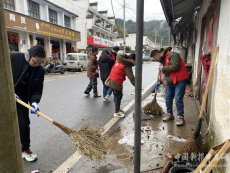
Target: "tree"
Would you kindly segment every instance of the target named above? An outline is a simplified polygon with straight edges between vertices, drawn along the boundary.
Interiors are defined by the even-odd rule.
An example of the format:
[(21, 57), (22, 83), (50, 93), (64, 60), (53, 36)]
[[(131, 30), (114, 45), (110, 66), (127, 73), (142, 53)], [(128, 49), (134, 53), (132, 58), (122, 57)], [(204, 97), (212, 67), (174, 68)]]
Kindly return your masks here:
[(18, 121), (16, 107), (12, 74), (10, 58), (9, 52), (9, 48), (7, 36), (4, 11), (3, 4), (3, 0), (0, 0), (0, 58), (0, 114), (1, 119), (0, 122), (0, 172), (18, 173), (22, 173), (24, 172), (22, 160), (21, 145), (20, 141)]
[(126, 51), (131, 51), (131, 47), (130, 46), (126, 46)]
[[(122, 26), (118, 24), (118, 23), (116, 23), (113, 28), (113, 30), (117, 30), (118, 32), (118, 37), (123, 37), (124, 32), (122, 27), (120, 27)], [(126, 36), (128, 36), (127, 30), (126, 32)]]

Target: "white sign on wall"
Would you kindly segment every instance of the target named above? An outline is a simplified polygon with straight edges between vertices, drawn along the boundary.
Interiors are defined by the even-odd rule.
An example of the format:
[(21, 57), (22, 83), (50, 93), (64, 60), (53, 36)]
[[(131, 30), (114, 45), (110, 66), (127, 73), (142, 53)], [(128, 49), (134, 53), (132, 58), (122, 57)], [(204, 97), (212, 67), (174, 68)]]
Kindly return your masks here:
[(109, 45), (109, 41), (105, 39), (101, 39), (101, 45), (106, 46), (108, 47)]
[(101, 38), (94, 36), (94, 42), (95, 44), (99, 44), (100, 46), (101, 42)]

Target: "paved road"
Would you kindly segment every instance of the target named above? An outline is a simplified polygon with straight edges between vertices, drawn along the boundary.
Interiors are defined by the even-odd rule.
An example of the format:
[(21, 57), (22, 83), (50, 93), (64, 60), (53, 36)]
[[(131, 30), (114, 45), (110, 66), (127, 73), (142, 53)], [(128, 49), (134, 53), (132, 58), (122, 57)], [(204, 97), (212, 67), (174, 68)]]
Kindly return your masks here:
[[(87, 97), (83, 93), (89, 81), (86, 76), (86, 72), (79, 73), (73, 72), (68, 72), (63, 75), (59, 74), (51, 74), (45, 77), (44, 90), (42, 99), (39, 105), (41, 112), (58, 122), (64, 124), (64, 125), (77, 130), (84, 124), (91, 122), (91, 126), (95, 127), (101, 125), (105, 125), (113, 116), (114, 110), (114, 106), (113, 102), (109, 103), (104, 103), (101, 98), (94, 98), (91, 92), (91, 96)], [(39, 170), (39, 172), (48, 172), (54, 170), (75, 152), (69, 136), (64, 133), (59, 129), (46, 120), (41, 117), (38, 118), (31, 114), (31, 150), (38, 155), (38, 160), (31, 163), (24, 161), (24, 165), (25, 173), (29, 173), (34, 170)], [(142, 88), (144, 89), (148, 87), (152, 82), (156, 80), (157, 74), (157, 67), (158, 63), (152, 62), (143, 64), (143, 77)], [(134, 88), (127, 79), (124, 83), (124, 94), (121, 106), (121, 108), (127, 105), (134, 97)], [(99, 94), (102, 94), (102, 84), (101, 80), (98, 80), (98, 90)]]

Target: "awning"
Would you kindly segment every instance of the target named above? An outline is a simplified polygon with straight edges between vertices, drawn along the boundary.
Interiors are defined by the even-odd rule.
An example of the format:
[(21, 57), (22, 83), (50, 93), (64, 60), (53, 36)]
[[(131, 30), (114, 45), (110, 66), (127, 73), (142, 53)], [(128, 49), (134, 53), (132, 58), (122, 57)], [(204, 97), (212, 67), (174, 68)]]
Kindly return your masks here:
[(179, 33), (185, 38), (187, 37), (187, 33), (194, 25), (196, 15), (197, 11), (200, 7), (201, 3), (201, 0), (160, 0), (161, 2), (162, 7), (164, 11), (165, 16), (169, 26), (170, 26), (172, 34), (175, 35)]

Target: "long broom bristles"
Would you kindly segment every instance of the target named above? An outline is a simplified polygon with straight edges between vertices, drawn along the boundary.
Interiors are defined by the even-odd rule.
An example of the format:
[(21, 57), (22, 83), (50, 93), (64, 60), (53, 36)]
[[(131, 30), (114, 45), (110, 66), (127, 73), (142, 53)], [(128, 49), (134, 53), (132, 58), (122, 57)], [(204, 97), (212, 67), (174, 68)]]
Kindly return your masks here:
[(107, 153), (106, 141), (108, 138), (108, 136), (105, 136), (101, 135), (104, 129), (103, 128), (103, 127), (90, 128), (88, 123), (87, 125), (85, 125), (79, 130), (69, 134), (72, 140), (72, 142), (80, 154), (84, 155), (88, 158), (95, 161), (99, 161), (105, 159), (105, 157)]
[(155, 101), (156, 102), (151, 102), (144, 106), (142, 109), (144, 112), (150, 112), (154, 115), (160, 115), (164, 113), (163, 109), (162, 109), (160, 105), (159, 107), (159, 104)]
[(171, 155), (175, 155), (180, 154), (180, 156), (183, 156), (183, 154), (188, 153), (190, 155), (192, 154), (190, 153), (196, 154), (196, 155), (200, 153), (205, 153), (207, 150), (207, 145), (203, 142), (204, 139), (199, 133), (198, 137), (190, 137), (187, 142), (186, 142), (178, 147), (177, 149), (172, 152), (171, 151)]

